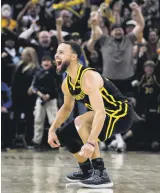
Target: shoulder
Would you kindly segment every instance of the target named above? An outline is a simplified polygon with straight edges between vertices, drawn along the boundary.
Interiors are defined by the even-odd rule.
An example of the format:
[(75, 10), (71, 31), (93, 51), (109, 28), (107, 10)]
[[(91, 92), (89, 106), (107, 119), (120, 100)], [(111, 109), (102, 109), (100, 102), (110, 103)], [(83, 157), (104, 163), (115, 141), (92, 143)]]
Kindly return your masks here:
[(83, 90), (86, 92), (90, 90), (94, 90), (94, 89), (103, 87), (103, 80), (101, 76), (98, 72), (91, 70), (86, 70), (88, 71), (84, 72), (84, 76), (83, 74), (81, 85)]
[(133, 44), (137, 39), (136, 35), (132, 32), (124, 36), (126, 40), (130, 40)]
[(96, 41), (95, 46), (98, 47), (103, 46), (105, 41), (108, 39), (109, 39), (110, 36), (106, 35), (108, 36), (104, 35), (103, 35)]
[(66, 94), (67, 93), (68, 93), (67, 79), (67, 76), (63, 81), (61, 86), (62, 92)]

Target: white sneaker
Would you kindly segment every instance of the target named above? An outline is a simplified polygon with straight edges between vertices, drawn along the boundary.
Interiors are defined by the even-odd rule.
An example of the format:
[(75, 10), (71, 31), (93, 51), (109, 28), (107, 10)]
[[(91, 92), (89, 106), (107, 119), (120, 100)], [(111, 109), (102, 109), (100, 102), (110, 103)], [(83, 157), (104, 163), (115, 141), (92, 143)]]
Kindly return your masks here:
[(118, 134), (116, 135), (115, 135), (117, 143), (117, 147), (116, 151), (119, 152), (124, 152), (126, 149), (126, 143), (124, 141), (122, 136), (120, 135), (122, 134)]
[(117, 140), (115, 139), (113, 140), (112, 140), (110, 144), (109, 143), (108, 148), (116, 149), (117, 147)]

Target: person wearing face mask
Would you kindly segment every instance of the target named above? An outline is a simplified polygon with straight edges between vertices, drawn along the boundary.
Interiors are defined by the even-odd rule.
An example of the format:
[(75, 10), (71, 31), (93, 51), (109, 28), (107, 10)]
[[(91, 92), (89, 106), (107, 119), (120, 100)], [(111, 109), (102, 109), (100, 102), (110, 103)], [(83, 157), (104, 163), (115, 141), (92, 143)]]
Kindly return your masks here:
[(17, 22), (11, 18), (12, 10), (11, 11), (11, 6), (7, 4), (5, 4), (2, 6), (1, 13), (2, 18), (1, 23), (2, 30), (4, 28), (7, 28), (12, 31), (15, 30), (16, 30), (17, 24)]

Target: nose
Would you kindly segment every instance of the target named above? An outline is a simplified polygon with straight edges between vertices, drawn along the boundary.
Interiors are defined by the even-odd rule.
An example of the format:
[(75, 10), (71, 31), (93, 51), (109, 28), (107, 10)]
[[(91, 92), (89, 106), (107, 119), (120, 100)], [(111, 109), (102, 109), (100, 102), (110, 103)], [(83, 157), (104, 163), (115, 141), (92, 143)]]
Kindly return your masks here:
[(59, 54), (58, 51), (55, 55), (55, 59), (58, 59), (59, 58)]
[(55, 54), (55, 60), (58, 56), (58, 53)]

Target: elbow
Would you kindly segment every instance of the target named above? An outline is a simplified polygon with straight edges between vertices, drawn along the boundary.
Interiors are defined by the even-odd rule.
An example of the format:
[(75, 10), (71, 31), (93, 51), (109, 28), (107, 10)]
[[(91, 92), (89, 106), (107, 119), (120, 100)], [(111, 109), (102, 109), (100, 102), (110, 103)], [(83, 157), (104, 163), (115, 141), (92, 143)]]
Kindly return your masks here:
[(92, 52), (94, 48), (93, 42), (94, 41), (90, 39), (87, 43), (86, 46), (87, 44), (87, 48), (89, 52)]

